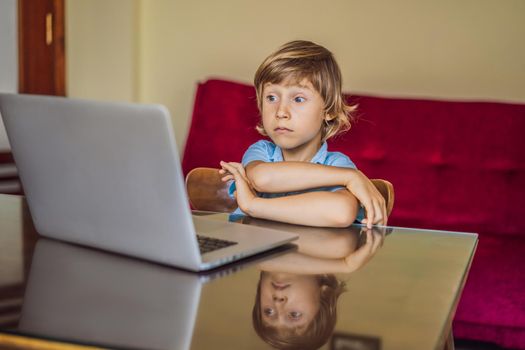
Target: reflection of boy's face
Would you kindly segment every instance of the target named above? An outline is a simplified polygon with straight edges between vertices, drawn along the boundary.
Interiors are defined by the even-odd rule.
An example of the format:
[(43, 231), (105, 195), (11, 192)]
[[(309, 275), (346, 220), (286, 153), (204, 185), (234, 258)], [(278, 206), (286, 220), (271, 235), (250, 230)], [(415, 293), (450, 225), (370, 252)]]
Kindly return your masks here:
[(295, 330), (300, 332), (305, 330), (316, 315), (319, 310), (320, 298), (320, 286), (315, 276), (283, 273), (264, 272), (261, 277), (260, 294), (260, 304), (263, 323), (269, 326), (284, 330)]

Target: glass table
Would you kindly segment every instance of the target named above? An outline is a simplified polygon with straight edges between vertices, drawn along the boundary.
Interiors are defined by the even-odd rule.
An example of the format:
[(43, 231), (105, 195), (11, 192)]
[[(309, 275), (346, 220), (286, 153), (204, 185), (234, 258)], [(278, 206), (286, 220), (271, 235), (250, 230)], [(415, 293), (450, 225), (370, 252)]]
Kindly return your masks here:
[[(451, 324), (477, 245), (477, 234), (394, 227), (377, 227), (370, 231), (356, 224), (343, 229), (304, 227), (248, 218), (234, 218), (244, 224), (271, 227), (298, 233), (301, 237), (293, 244), (208, 273), (197, 274), (132, 258), (39, 237), (33, 227), (29, 213), (22, 197), (0, 195), (0, 346), (77, 349), (106, 348), (152, 349), (261, 349), (289, 347), (356, 350), (389, 349), (434, 349), (453, 348)], [(226, 214), (195, 212), (212, 220), (233, 220)]]

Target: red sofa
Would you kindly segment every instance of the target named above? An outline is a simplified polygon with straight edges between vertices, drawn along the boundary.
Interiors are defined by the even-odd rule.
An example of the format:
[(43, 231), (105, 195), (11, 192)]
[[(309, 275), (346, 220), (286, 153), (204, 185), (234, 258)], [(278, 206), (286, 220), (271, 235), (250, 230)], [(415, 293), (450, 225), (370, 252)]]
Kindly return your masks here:
[[(487, 102), (461, 102), (374, 97), (370, 96), (353, 96), (348, 99), (358, 105), (359, 119), (348, 133), (329, 141), (329, 149), (345, 152), (367, 176), (389, 179), (395, 186), (396, 202), (389, 221), (390, 225), (473, 232), (480, 233), (478, 249), (454, 321), (454, 337), (492, 342), (508, 348), (525, 349), (525, 221), (520, 221), (525, 213), (522, 202), (525, 198), (525, 105)], [(254, 128), (259, 118), (253, 86), (222, 80), (209, 80), (198, 85), (192, 119), (183, 159), (183, 168), (186, 173), (194, 167), (202, 166), (219, 167), (219, 160), (239, 161), (245, 149), (260, 137)]]

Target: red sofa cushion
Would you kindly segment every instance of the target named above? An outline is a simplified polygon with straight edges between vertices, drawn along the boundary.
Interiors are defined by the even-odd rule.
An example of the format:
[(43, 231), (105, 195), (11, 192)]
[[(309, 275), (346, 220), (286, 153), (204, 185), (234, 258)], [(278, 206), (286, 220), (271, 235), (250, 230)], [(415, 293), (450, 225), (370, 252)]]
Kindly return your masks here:
[(525, 266), (525, 240), (520, 236), (516, 236), (493, 234), (485, 234), (480, 236), (476, 253), (454, 320), (454, 337), (459, 338), (490, 341), (508, 348), (525, 349), (525, 270), (521, 267)]

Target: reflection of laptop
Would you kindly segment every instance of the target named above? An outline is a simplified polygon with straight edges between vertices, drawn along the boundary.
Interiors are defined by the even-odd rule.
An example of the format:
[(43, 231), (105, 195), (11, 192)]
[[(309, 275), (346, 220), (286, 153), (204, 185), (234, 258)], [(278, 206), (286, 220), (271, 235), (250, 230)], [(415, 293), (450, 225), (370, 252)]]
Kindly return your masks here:
[(198, 309), (202, 284), (202, 276), (149, 263), (48, 239), (40, 239), (35, 249), (17, 332), (54, 339), (111, 347), (145, 349), (189, 349)]
[[(41, 235), (117, 252), (191, 270), (204, 270), (281, 245), (296, 238), (295, 234), (231, 223), (220, 223), (191, 215), (169, 113), (164, 106), (89, 101), (54, 97), (0, 94), (0, 109), (36, 229)], [(227, 244), (223, 248), (200, 254), (196, 233), (216, 239), (212, 243)]]

